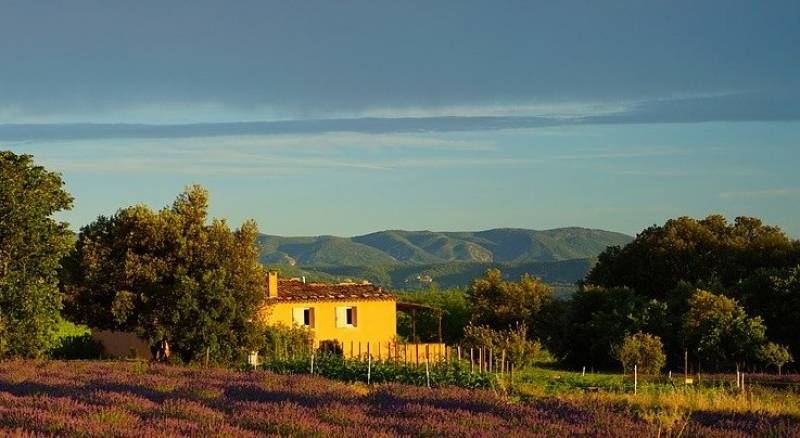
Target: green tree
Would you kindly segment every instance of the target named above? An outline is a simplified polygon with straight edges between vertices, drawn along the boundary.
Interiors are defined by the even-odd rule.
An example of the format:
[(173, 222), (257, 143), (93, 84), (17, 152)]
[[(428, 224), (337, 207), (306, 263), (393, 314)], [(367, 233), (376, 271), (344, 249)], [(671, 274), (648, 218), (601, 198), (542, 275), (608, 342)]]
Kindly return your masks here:
[(62, 298), (58, 288), (58, 273), (61, 258), (69, 251), (73, 238), (67, 224), (53, 219), (55, 213), (71, 208), (72, 198), (63, 188), (64, 184), (59, 174), (48, 171), (35, 164), (31, 155), (17, 155), (8, 151), (0, 151), (0, 356), (37, 357), (51, 345), (62, 302)]
[(694, 353), (699, 361), (712, 364), (717, 368), (721, 366), (735, 364), (742, 365), (747, 362), (757, 359), (758, 352), (766, 342), (766, 329), (760, 317), (749, 317), (736, 300), (699, 289), (689, 300), (683, 327), (686, 346), (690, 353)]
[(256, 314), (264, 297), (264, 272), (257, 260), (257, 226), (251, 221), (245, 222), (240, 229), (232, 231), (223, 220), (214, 220), (207, 225), (208, 192), (200, 186), (191, 186), (168, 208), (155, 212), (144, 206), (135, 206), (121, 210), (111, 218), (102, 217), (82, 229), (64, 281), (68, 298), (67, 309), (73, 317), (93, 327), (133, 331), (152, 342), (165, 338), (183, 361), (201, 360), (208, 352), (213, 360), (224, 363), (239, 359), (246, 348), (256, 349), (259, 337)]
[(581, 287), (567, 303), (556, 302), (549, 306), (557, 308), (546, 313), (560, 315), (560, 322), (549, 325), (546, 347), (565, 363), (575, 366), (611, 367), (618, 361), (614, 354), (614, 348), (622, 343), (627, 335), (641, 331), (657, 334), (669, 333), (666, 303), (644, 297), (627, 288), (617, 288)]
[(759, 352), (759, 356), (761, 360), (768, 364), (776, 367), (779, 375), (782, 373), (782, 367), (788, 363), (793, 362), (793, 358), (789, 350), (786, 346), (781, 345), (771, 342), (763, 345)]
[(626, 336), (621, 344), (616, 349), (616, 354), (626, 372), (630, 372), (635, 364), (639, 372), (645, 374), (657, 374), (664, 366), (666, 359), (663, 349), (663, 345), (660, 338), (646, 333), (638, 332), (634, 334)]
[(669, 220), (662, 226), (653, 226), (640, 233), (634, 241), (622, 248), (612, 247), (600, 255), (598, 262), (588, 275), (585, 281), (589, 284), (607, 287), (629, 287), (652, 298), (662, 299), (667, 292), (674, 289), (681, 282), (716, 291), (732, 290), (758, 269), (791, 267), (800, 263), (800, 242), (791, 240), (778, 228), (765, 225), (757, 218), (739, 217), (730, 225), (721, 215), (712, 215), (702, 220), (685, 217)]
[(787, 346), (790, 351), (800, 351), (800, 333), (797, 329), (797, 321), (800, 321), (800, 264), (790, 268), (782, 269), (765, 269), (755, 272), (748, 280), (738, 285), (735, 296), (739, 298), (747, 310), (751, 313), (762, 317), (767, 328), (767, 335), (768, 339)]
[(485, 275), (474, 280), (467, 291), (469, 301), (473, 312), (471, 322), (475, 325), (485, 325), (492, 328), (502, 330), (523, 322), (529, 325), (530, 329), (535, 330), (538, 316), (541, 311), (552, 299), (552, 289), (539, 280), (526, 274), (517, 282), (508, 281), (504, 280), (501, 271), (497, 269), (489, 269)]

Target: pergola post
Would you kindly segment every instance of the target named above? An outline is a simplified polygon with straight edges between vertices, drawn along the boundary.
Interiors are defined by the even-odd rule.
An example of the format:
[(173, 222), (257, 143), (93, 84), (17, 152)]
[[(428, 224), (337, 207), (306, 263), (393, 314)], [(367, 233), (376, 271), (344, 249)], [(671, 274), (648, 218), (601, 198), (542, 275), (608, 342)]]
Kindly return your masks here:
[(416, 327), (416, 309), (412, 309), (412, 341), (416, 343), (417, 342)]
[(437, 312), (438, 316), (438, 340), (440, 344), (443, 342), (442, 329), (442, 312)]

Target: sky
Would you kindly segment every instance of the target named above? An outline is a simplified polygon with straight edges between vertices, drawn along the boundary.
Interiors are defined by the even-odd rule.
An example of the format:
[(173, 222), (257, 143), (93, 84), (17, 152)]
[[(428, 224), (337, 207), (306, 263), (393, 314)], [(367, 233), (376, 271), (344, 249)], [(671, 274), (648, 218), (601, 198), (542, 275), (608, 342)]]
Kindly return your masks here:
[(76, 228), (135, 203), (164, 208), (190, 183), (200, 183), (211, 191), (211, 214), (236, 224), (253, 217), (265, 233), (285, 235), (354, 235), (385, 229), (476, 230), (503, 227), (546, 229), (568, 225), (632, 233), (675, 216), (758, 216), (800, 238), (800, 3), (793, 1), (625, 1), (281, 2), (255, 1), (117, 2), (76, 0), (69, 2), (0, 0), (0, 148), (34, 155), (39, 163), (62, 173), (75, 207), (60, 216)]

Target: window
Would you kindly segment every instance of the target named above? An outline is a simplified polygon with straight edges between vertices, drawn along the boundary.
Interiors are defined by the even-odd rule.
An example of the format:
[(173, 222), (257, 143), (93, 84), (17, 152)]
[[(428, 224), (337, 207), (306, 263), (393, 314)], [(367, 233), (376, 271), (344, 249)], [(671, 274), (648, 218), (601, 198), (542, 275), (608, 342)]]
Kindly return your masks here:
[(352, 326), (353, 324), (353, 308), (347, 308), (346, 311), (346, 324)]
[(336, 308), (336, 323), (338, 328), (347, 327), (357, 327), (357, 307), (353, 306), (343, 306)]
[(293, 308), (293, 321), (296, 325), (308, 327), (314, 327), (314, 308)]

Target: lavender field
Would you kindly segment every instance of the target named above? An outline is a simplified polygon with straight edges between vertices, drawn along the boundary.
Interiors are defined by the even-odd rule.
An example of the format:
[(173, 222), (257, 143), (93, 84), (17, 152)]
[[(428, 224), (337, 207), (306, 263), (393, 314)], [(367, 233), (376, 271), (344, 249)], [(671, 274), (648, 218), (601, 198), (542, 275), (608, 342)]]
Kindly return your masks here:
[(341, 383), (314, 376), (278, 375), (265, 372), (242, 372), (219, 370), (203, 370), (128, 362), (103, 362), (14, 361), (0, 363), (0, 428), (4, 434), (15, 436), (117, 436), (121, 437), (160, 436), (429, 436), (457, 437), (462, 436), (678, 436), (800, 436), (800, 421), (789, 416), (748, 413), (696, 412), (670, 429), (639, 415), (619, 404), (594, 396), (570, 400), (547, 397), (524, 402), (499, 396), (493, 391), (450, 388), (440, 389), (395, 385), (366, 386)]

